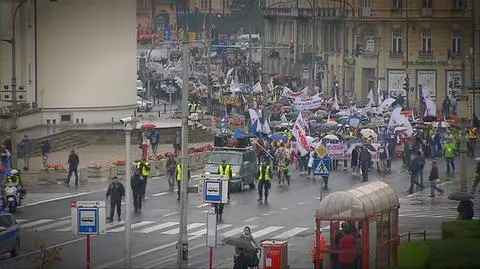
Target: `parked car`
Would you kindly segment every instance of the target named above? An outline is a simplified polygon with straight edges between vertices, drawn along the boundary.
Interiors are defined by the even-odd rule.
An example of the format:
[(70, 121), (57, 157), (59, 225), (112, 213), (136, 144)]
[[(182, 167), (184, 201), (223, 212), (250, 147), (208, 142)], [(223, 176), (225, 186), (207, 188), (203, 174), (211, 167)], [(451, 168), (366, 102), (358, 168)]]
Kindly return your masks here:
[(153, 107), (153, 102), (144, 99), (139, 96), (137, 96), (137, 111), (142, 111), (147, 112), (152, 111)]
[(7, 254), (5, 253), (10, 253), (11, 257), (15, 257), (19, 254), (20, 246), (20, 226), (17, 222), (13, 214), (7, 213), (0, 213), (0, 255)]

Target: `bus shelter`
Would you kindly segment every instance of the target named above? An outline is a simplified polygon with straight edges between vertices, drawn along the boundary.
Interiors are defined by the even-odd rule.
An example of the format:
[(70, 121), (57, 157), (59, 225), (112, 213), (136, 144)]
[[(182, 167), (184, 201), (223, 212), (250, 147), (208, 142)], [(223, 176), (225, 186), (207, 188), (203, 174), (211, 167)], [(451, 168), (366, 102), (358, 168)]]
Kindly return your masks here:
[[(319, 251), (324, 253), (316, 254), (313, 258), (317, 265), (323, 264), (323, 268), (338, 268), (341, 264), (353, 269), (373, 269), (397, 265), (397, 249), (399, 241), (398, 222), (399, 199), (396, 193), (389, 185), (381, 181), (373, 181), (360, 184), (350, 190), (331, 193), (320, 202), (315, 214), (316, 226), (316, 238), (320, 238), (322, 233), (327, 242), (327, 249)], [(355, 246), (351, 248), (352, 236), (348, 237), (344, 235), (353, 235)], [(319, 240), (315, 240), (316, 249), (319, 250)], [(350, 246), (346, 241), (350, 241)]]

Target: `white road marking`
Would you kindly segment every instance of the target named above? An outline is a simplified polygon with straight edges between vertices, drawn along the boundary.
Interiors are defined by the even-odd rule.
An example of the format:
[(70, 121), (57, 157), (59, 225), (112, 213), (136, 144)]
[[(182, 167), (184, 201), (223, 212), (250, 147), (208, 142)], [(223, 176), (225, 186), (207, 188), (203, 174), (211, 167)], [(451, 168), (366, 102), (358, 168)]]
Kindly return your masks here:
[(297, 227), (285, 232), (278, 235), (272, 238), (277, 240), (282, 239), (287, 239), (295, 236), (296, 235), (309, 229), (310, 228), (305, 228)]
[(17, 208), (23, 208), (38, 205), (62, 200), (76, 197), (83, 196), (96, 193), (105, 191), (107, 189), (103, 189), (105, 190), (94, 191), (77, 193), (58, 197), (40, 201), (20, 206)]
[(168, 194), (168, 192), (160, 192), (162, 193), (157, 193), (152, 195), (152, 197), (156, 197), (163, 196)]
[(257, 217), (252, 217), (250, 218), (249, 218), (245, 220), (242, 221), (244, 222), (251, 222), (259, 218)]
[(203, 208), (208, 206), (209, 204), (208, 203), (204, 203), (204, 204), (196, 206), (198, 208)]
[(31, 230), (36, 231), (38, 232), (60, 227), (67, 225), (71, 223), (71, 220), (63, 220), (61, 221), (57, 221), (53, 223), (47, 225), (41, 226), (33, 229)]
[[(239, 227), (241, 228), (236, 228), (224, 233), (223, 235), (222, 233), (222, 237), (228, 237), (236, 235), (240, 235), (243, 232), (244, 228), (245, 227)], [(258, 226), (256, 225), (250, 225), (252, 226), (248, 226), (252, 229), (256, 228)]]
[(268, 234), (272, 233), (276, 231), (285, 228), (282, 226), (270, 226), (266, 228), (252, 233), (252, 236), (255, 238), (259, 238)]
[(56, 232), (67, 232), (72, 231), (72, 227), (71, 226), (67, 226), (67, 227), (60, 229), (54, 231)]
[[(206, 225), (206, 223), (192, 223), (187, 226), (187, 231)], [(171, 230), (163, 232), (160, 234), (169, 235), (174, 235), (179, 233), (179, 228), (176, 228)]]
[[(131, 225), (131, 229), (133, 229), (144, 226), (149, 225), (155, 222), (153, 221), (142, 221), (132, 224)], [(109, 231), (107, 232), (121, 232), (125, 231), (125, 226), (121, 226), (123, 227), (116, 228)]]
[(174, 212), (172, 212), (164, 215), (164, 217), (167, 217), (176, 215), (179, 213), (176, 211)]
[(307, 203), (303, 202), (298, 202), (299, 205), (305, 205)]
[(262, 216), (269, 216), (271, 214), (269, 213), (262, 213)]
[(27, 222), (29, 220), (23, 219), (16, 219), (16, 222), (20, 224), (23, 223)]
[(41, 219), (36, 221), (35, 221), (22, 224), (21, 223), (21, 228), (27, 228), (31, 227), (36, 226), (47, 223), (54, 221), (53, 219)]
[(164, 223), (147, 228), (143, 229), (137, 232), (142, 233), (148, 233), (156, 231), (167, 228), (174, 226), (179, 224), (179, 222), (166, 222), (168, 223)]
[(67, 216), (63, 217), (58, 219), (58, 220), (62, 220), (71, 219), (71, 216)]
[[(189, 234), (189, 236), (202, 236), (206, 234), (207, 233), (207, 229), (205, 228), (200, 230)], [(232, 224), (221, 224), (217, 226), (217, 231), (219, 231), (228, 228), (232, 226)]]
[(283, 207), (282, 206), (281, 210), (289, 210), (289, 208)]

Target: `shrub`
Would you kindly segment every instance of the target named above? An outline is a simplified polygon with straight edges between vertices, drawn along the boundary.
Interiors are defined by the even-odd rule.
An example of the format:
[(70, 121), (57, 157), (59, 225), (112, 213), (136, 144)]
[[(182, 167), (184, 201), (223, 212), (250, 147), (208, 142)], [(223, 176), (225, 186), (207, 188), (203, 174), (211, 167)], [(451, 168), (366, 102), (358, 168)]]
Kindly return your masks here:
[(476, 269), (480, 268), (480, 257), (478, 254), (478, 239), (460, 238), (459, 239), (439, 240), (432, 240), (428, 242), (428, 249), (427, 268), (432, 269)]
[(428, 254), (428, 246), (426, 241), (413, 241), (408, 243), (402, 244), (399, 247), (399, 265), (398, 269), (402, 268), (417, 269), (421, 269), (425, 268), (426, 263)]
[(465, 238), (480, 238), (480, 221), (476, 220), (469, 220), (467, 221), (451, 221), (442, 223), (442, 239)]

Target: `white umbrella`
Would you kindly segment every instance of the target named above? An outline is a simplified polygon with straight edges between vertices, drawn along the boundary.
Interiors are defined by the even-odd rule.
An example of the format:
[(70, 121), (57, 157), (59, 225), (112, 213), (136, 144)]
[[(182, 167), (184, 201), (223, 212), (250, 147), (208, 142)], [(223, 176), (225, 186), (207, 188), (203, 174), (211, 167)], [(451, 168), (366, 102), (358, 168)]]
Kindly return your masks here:
[(400, 126), (401, 127), (396, 127), (394, 130), (394, 132), (403, 132), (407, 130), (407, 128), (406, 127)]
[(442, 122), (436, 122), (431, 125), (435, 128), (449, 128), (450, 126), (450, 124), (444, 121), (440, 121)]
[(377, 138), (378, 136), (375, 132), (374, 130), (368, 128), (366, 129), (362, 129), (360, 133), (363, 135), (361, 136), (368, 137), (372, 136), (373, 138)]
[(336, 140), (338, 141), (340, 139), (335, 135), (331, 134), (327, 134), (329, 135), (324, 136), (323, 139)]

